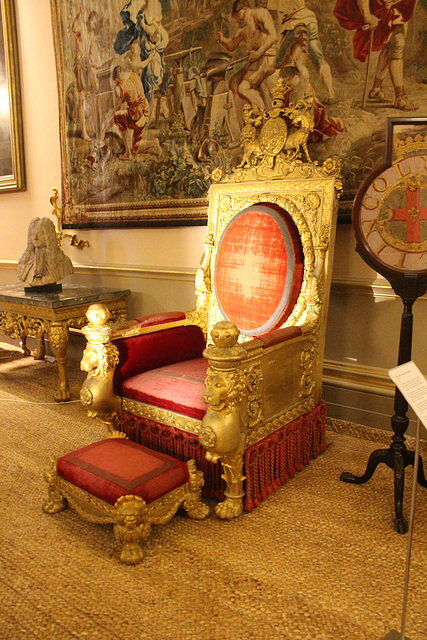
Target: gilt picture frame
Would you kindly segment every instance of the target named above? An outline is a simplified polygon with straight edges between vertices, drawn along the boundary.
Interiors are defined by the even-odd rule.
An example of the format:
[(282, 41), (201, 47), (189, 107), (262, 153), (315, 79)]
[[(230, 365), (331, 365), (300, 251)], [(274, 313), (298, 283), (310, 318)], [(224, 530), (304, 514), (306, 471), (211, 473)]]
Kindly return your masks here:
[(20, 83), (18, 46), (14, 0), (0, 0), (0, 192), (7, 191), (21, 190), (25, 189), (25, 170), (21, 98)]
[[(315, 95), (315, 129), (308, 141), (311, 159), (320, 163), (334, 155), (342, 157), (344, 182), (338, 220), (349, 222), (352, 203), (361, 183), (384, 157), (386, 119), (409, 109), (427, 109), (427, 0), (400, 2), (413, 8), (403, 15), (405, 39), (401, 61), (406, 101), (396, 99), (392, 75), (384, 74), (381, 95), (375, 89), (380, 61), (390, 40), (378, 42), (373, 36), (370, 53), (362, 61), (353, 36), (366, 33), (363, 25), (342, 18), (342, 5), (351, 4), (353, 0), (240, 0), (245, 11), (233, 12), (233, 0), (51, 0), (54, 40), (57, 67), (61, 144), (63, 226), (87, 228), (194, 225), (206, 223), (208, 190), (213, 169), (220, 168), (228, 173), (242, 160), (243, 107), (252, 100), (268, 109), (272, 107), (272, 90), (281, 76), (289, 86), (288, 101), (296, 103), (310, 89)], [(262, 26), (254, 36), (275, 32), (274, 43), (254, 62), (251, 57), (251, 27), (255, 23)]]

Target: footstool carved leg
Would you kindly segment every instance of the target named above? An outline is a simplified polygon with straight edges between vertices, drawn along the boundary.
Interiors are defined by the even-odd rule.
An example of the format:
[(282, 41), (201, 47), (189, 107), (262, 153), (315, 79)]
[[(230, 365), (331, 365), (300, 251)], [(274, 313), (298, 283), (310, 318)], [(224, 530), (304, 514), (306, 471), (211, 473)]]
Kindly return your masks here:
[(148, 509), (147, 505), (143, 499), (137, 496), (130, 495), (126, 495), (119, 498), (115, 504), (114, 509), (114, 533), (117, 541), (123, 545), (120, 555), (120, 559), (124, 564), (134, 565), (139, 563), (143, 558), (144, 553), (140, 543), (148, 538), (150, 534), (151, 526), (148, 517)]
[(195, 460), (188, 460), (187, 465), (189, 472), (189, 491), (186, 495), (182, 505), (190, 518), (201, 520), (206, 518), (209, 514), (209, 506), (201, 501), (201, 493), (204, 482), (203, 472), (197, 470)]
[(44, 472), (44, 478), (48, 485), (48, 496), (42, 506), (43, 512), (49, 514), (55, 514), (67, 508), (67, 502), (58, 489), (57, 486), (56, 459), (52, 459), (49, 465)]

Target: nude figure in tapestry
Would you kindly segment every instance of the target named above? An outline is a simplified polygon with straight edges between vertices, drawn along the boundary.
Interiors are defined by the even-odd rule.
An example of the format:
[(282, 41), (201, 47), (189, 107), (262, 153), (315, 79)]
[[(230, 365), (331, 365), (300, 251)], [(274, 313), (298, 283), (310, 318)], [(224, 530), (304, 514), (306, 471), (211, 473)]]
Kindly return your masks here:
[(264, 7), (250, 8), (247, 0), (234, 0), (232, 11), (232, 16), (239, 26), (233, 37), (226, 37), (221, 31), (217, 31), (217, 42), (230, 52), (234, 52), (240, 44), (249, 52), (241, 61), (241, 65), (236, 65), (237, 72), (231, 71), (230, 82), (230, 87), (236, 91), (239, 96), (247, 102), (261, 109), (266, 109), (267, 105), (262, 94), (262, 84), (275, 73), (277, 35), (273, 20), (269, 10)]

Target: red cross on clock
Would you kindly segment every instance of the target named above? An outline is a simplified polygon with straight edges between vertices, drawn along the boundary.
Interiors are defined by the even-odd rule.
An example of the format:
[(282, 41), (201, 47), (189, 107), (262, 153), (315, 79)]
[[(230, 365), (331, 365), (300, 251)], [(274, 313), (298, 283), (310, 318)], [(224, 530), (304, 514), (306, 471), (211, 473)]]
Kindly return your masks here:
[(421, 196), (420, 181), (414, 180), (410, 180), (406, 190), (406, 208), (398, 208), (393, 210), (393, 221), (406, 221), (406, 241), (409, 243), (421, 243), (421, 221), (427, 220), (427, 207), (421, 207)]
[(409, 155), (387, 166), (380, 168), (371, 175), (358, 192), (353, 208), (353, 224), (358, 245), (358, 250), (365, 259), (369, 258), (372, 267), (387, 278), (390, 270), (398, 273), (417, 272), (427, 272), (427, 225), (422, 225), (427, 219), (427, 177), (427, 155)]

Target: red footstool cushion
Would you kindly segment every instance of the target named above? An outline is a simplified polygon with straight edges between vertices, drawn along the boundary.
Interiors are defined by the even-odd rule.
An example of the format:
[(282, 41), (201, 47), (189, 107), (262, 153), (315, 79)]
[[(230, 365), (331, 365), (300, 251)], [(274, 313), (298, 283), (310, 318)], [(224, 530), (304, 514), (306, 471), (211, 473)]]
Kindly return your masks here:
[(141, 445), (119, 438), (111, 438), (84, 447), (60, 458), (57, 463), (57, 473), (65, 480), (91, 494), (113, 505), (119, 497), (130, 494), (140, 496), (148, 504), (162, 497), (188, 481), (189, 477), (188, 469), (186, 464), (167, 455), (153, 451)]

